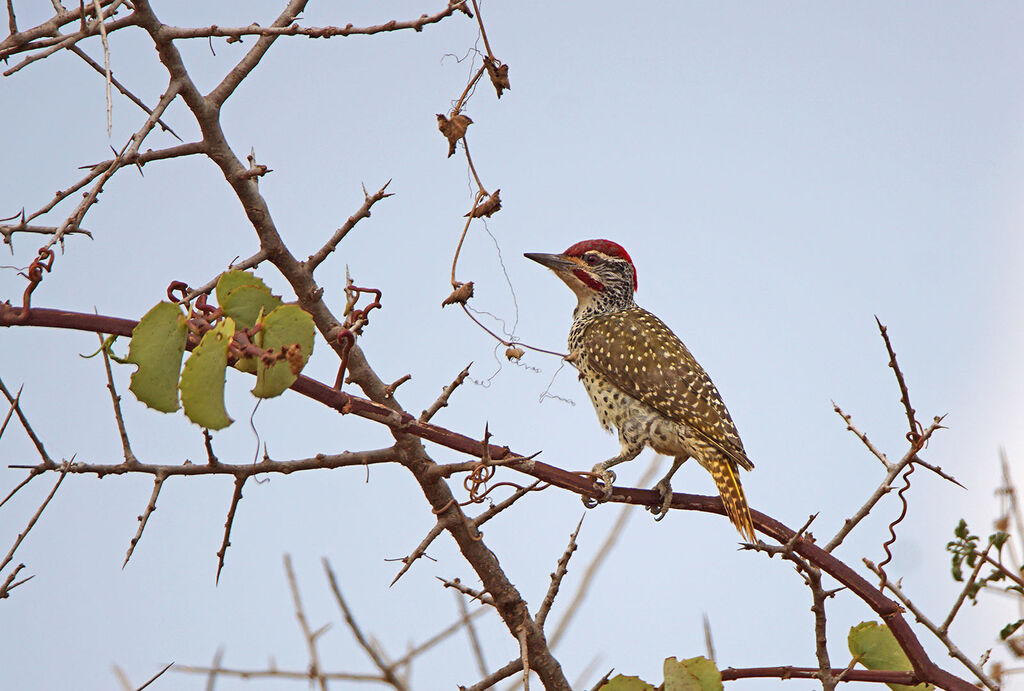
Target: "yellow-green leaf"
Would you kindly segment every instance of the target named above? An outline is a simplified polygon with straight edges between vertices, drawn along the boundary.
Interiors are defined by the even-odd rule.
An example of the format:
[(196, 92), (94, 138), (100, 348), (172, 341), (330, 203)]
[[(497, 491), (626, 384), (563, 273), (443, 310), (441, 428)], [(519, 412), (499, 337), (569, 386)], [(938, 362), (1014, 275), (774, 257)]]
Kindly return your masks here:
[[(851, 628), (848, 637), (849, 650), (856, 660), (869, 670), (911, 671), (913, 668), (908, 658), (897, 642), (889, 628), (877, 622), (870, 621), (861, 623)], [(931, 684), (905, 685), (896, 684), (887, 684), (894, 691), (921, 691), (934, 688)]]
[(723, 691), (721, 675), (714, 662), (702, 657), (696, 657), (679, 661), (674, 658), (666, 659), (663, 666), (665, 679), (664, 691)]
[(278, 297), (271, 294), (265, 286), (244, 285), (231, 291), (219, 304), (225, 314), (235, 320), (238, 328), (245, 329), (251, 328), (256, 323), (261, 311), (268, 313), (282, 305), (282, 300)]
[(263, 320), (261, 348), (278, 352), (286, 348), (289, 355), (286, 359), (278, 361), (268, 368), (261, 360), (257, 365), (257, 383), (252, 392), (256, 397), (267, 398), (279, 395), (292, 385), (311, 355), (314, 342), (314, 325), (311, 315), (294, 305), (282, 305), (268, 314)]
[(600, 687), (600, 691), (655, 691), (656, 687), (643, 681), (635, 676), (629, 676), (617, 675), (608, 681), (607, 683)]
[(231, 424), (232, 419), (227, 415), (224, 404), (224, 389), (227, 364), (228, 348), (235, 333), (235, 325), (232, 319), (226, 317), (221, 323), (206, 333), (185, 364), (181, 377), (180, 388), (184, 411), (191, 421), (203, 427), (214, 430), (221, 429)]
[(262, 287), (269, 290), (261, 279), (252, 274), (251, 272), (239, 270), (232, 270), (224, 273), (219, 277), (215, 290), (218, 304), (222, 306), (225, 299), (230, 292), (242, 286), (253, 286)]
[(151, 408), (164, 412), (175, 412), (178, 408), (178, 383), (182, 360), (187, 338), (186, 317), (178, 306), (169, 302), (160, 302), (143, 317), (133, 331), (127, 361), (138, 365), (138, 369), (132, 374), (130, 388), (139, 400)]

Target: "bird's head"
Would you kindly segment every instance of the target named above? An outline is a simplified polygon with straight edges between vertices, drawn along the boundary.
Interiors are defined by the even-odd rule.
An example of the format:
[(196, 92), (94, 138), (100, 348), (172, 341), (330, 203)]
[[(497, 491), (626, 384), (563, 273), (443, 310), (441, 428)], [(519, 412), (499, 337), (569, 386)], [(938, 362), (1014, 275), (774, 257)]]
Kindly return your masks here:
[(577, 296), (580, 308), (593, 307), (603, 312), (633, 306), (633, 294), (637, 287), (636, 270), (629, 255), (623, 247), (609, 240), (598, 239), (578, 242), (560, 254), (526, 253), (524, 256), (552, 270)]

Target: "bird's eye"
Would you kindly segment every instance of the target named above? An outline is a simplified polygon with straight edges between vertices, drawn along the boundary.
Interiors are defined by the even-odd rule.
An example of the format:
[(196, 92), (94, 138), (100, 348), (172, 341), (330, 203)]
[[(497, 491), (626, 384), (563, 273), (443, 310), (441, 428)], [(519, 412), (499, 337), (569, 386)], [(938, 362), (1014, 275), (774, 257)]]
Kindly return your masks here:
[(584, 255), (584, 261), (589, 265), (594, 266), (598, 261), (598, 256), (594, 253), (588, 253)]

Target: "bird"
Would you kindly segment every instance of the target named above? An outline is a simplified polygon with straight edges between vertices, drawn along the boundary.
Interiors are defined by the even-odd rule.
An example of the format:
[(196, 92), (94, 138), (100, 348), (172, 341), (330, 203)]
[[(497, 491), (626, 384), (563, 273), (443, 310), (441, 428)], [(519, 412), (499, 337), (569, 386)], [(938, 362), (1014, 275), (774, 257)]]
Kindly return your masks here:
[[(621, 453), (593, 466), (591, 474), (600, 480), (604, 494), (600, 501), (611, 499), (615, 474), (610, 468), (636, 458), (646, 446), (674, 459), (672, 467), (655, 487), (662, 501), (649, 507), (657, 521), (665, 517), (672, 501), (671, 478), (684, 462), (692, 457), (712, 475), (729, 519), (743, 538), (756, 543), (753, 523), (739, 476), (739, 469), (753, 470), (735, 425), (714, 383), (684, 344), (661, 319), (636, 304), (637, 272), (630, 256), (622, 246), (607, 239), (579, 241), (560, 254), (527, 253), (523, 255), (549, 269), (574, 292), (578, 300), (568, 338), (568, 359), (576, 368), (603, 428), (618, 431)], [(588, 507), (598, 503), (584, 497)]]

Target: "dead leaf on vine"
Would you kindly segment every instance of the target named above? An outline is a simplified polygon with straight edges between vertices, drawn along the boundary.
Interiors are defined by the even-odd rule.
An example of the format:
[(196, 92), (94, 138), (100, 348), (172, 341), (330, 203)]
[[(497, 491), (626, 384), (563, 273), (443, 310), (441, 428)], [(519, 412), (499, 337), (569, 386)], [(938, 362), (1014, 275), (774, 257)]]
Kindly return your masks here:
[(442, 307), (452, 304), (460, 304), (465, 305), (469, 298), (473, 296), (473, 281), (463, 283), (459, 283), (452, 292), (442, 303)]
[(522, 349), (516, 346), (508, 347), (505, 352), (505, 356), (509, 361), (516, 360), (516, 361), (520, 360), (525, 353)]
[(458, 113), (449, 118), (442, 114), (437, 114), (438, 128), (448, 141), (449, 145), (448, 157), (453, 156), (458, 141), (465, 136), (467, 128), (473, 122), (468, 116)]
[(510, 84), (508, 76), (509, 65), (503, 64), (489, 56), (485, 56), (483, 61), (491, 81), (496, 90), (498, 99), (500, 99), (504, 90), (510, 90)]
[(476, 206), (471, 212), (464, 215), (464, 217), (480, 218), (481, 217), (491, 217), (493, 213), (498, 212), (501, 208), (500, 189), (496, 189), (486, 200)]

